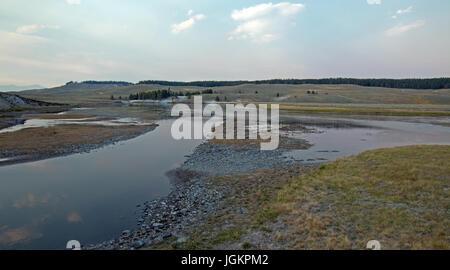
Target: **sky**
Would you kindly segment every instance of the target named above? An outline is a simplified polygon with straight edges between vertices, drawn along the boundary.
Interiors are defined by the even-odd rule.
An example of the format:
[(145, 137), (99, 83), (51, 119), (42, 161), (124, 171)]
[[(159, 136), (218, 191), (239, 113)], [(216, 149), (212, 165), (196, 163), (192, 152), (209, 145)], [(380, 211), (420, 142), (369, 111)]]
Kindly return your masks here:
[(304, 0), (287, 2), (246, 0), (233, 1), (229, 0), (176, 0), (154, 1), (132, 0), (2, 0), (0, 6), (0, 84), (57, 86), (69, 81), (100, 80), (120, 80), (134, 82), (151, 79), (187, 81), (198, 80), (231, 80), (246, 79), (348, 77), (363, 78), (450, 77), (450, 1), (431, 0)]

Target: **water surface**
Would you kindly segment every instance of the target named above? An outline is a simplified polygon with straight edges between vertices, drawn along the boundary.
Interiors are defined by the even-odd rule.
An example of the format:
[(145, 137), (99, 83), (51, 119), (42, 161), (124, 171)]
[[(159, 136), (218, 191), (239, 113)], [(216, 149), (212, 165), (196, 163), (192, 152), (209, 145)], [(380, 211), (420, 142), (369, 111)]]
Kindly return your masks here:
[[(189, 140), (176, 141), (172, 139), (170, 131), (172, 120), (163, 120), (157, 129), (134, 139), (91, 152), (27, 163), (0, 167), (0, 249), (64, 249), (67, 241), (74, 239), (84, 244), (96, 243), (115, 238), (124, 229), (133, 229), (136, 224), (136, 206), (150, 200), (167, 195), (170, 190), (170, 184), (166, 172), (181, 165), (189, 154), (203, 141)], [(308, 150), (294, 150), (287, 153), (286, 157), (306, 162), (322, 162), (377, 148), (416, 144), (450, 144), (450, 127), (429, 124), (437, 119), (415, 118), (339, 118), (295, 115), (290, 116), (290, 120), (316, 129), (316, 133), (295, 133), (290, 135), (306, 139), (314, 145)], [(438, 120), (444, 123), (449, 123), (449, 118)]]
[(448, 123), (450, 118), (443, 118), (438, 120), (431, 118), (374, 117), (353, 118), (349, 117), (342, 118), (318, 116), (306, 116), (298, 115), (289, 117), (290, 121), (297, 122), (307, 127), (315, 129), (315, 132), (309, 133), (298, 133), (288, 134), (291, 136), (305, 139), (314, 146), (306, 150), (294, 150), (289, 152), (284, 156), (307, 163), (314, 163), (334, 160), (338, 158), (360, 153), (367, 150), (389, 147), (412, 145), (431, 144), (435, 144), (446, 145), (450, 144), (450, 127), (430, 124), (435, 122)]
[(88, 153), (74, 155), (21, 164), (0, 167), (0, 249), (64, 249), (68, 240), (76, 239), (82, 243), (95, 243), (114, 238), (124, 229), (132, 229), (136, 223), (135, 209), (136, 205), (158, 197), (167, 195), (170, 190), (170, 184), (165, 172), (178, 167), (201, 141), (174, 141), (170, 135), (171, 120), (159, 121), (160, 126), (155, 130), (137, 138)]

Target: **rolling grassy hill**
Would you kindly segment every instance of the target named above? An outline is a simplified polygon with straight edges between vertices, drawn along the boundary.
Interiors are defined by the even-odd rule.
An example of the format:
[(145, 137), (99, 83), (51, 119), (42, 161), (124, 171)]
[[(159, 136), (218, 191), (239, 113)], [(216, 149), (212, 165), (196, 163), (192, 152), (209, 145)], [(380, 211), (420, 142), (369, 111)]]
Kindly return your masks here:
[[(222, 100), (232, 101), (253, 102), (272, 102), (290, 105), (301, 104), (334, 104), (338, 106), (346, 104), (410, 104), (433, 105), (450, 105), (450, 89), (428, 90), (400, 89), (351, 85), (328, 85), (306, 84), (299, 85), (279, 84), (241, 84), (243, 85), (215, 87), (211, 88), (191, 86), (171, 86), (170, 89), (174, 91), (195, 91), (213, 88), (214, 94), (204, 95), (204, 100), (213, 100), (217, 95)], [(22, 96), (51, 102), (70, 103), (98, 103), (111, 102), (110, 95), (126, 97), (135, 93), (169, 88), (166, 86), (151, 84), (122, 85), (108, 84), (91, 84), (83, 83), (75, 85), (36, 90), (30, 90), (19, 92)], [(316, 94), (307, 94), (312, 91)]]

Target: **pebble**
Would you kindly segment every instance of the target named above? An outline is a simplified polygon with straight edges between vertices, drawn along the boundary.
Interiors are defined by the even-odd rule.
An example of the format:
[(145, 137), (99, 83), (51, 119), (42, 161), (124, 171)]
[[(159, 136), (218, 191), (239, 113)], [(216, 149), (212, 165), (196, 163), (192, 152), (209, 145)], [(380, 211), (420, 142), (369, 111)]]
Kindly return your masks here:
[[(208, 187), (201, 177), (181, 181), (173, 185), (171, 193), (166, 197), (138, 204), (139, 210), (137, 220), (138, 229), (132, 231), (126, 230), (113, 242), (107, 241), (103, 243), (89, 246), (89, 249), (137, 249), (145, 245), (151, 245), (169, 239), (173, 236), (182, 235), (186, 233), (185, 229), (198, 225), (198, 221), (204, 220), (205, 217), (217, 212), (217, 207), (224, 198), (224, 184), (214, 188)], [(250, 172), (256, 169), (286, 168), (298, 165), (298, 161), (280, 158), (282, 154), (290, 149), (279, 149), (272, 151), (260, 151), (259, 146), (246, 146), (245, 150), (237, 150), (228, 145), (211, 144), (206, 142), (196, 148), (179, 170), (184, 171), (194, 171), (206, 176), (216, 176)], [(242, 214), (248, 214), (248, 209), (242, 207), (235, 210)], [(180, 237), (173, 242), (182, 243), (187, 241), (187, 237)], [(233, 227), (233, 224), (229, 224), (225, 227)]]
[(144, 246), (144, 242), (140, 240), (133, 242), (132, 246), (134, 247), (132, 248), (140, 248)]
[(185, 237), (181, 237), (177, 239), (177, 243), (185, 243), (187, 240), (187, 238)]

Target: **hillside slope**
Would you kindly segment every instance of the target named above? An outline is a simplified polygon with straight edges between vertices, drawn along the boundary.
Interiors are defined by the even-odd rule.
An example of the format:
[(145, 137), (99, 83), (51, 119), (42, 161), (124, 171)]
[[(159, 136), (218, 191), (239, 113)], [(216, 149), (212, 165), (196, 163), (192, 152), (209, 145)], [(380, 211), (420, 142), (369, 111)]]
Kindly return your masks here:
[(57, 106), (62, 104), (60, 104), (52, 103), (40, 101), (32, 99), (26, 98), (13, 94), (5, 93), (1, 93), (0, 91), (0, 111), (6, 111), (18, 109), (28, 109), (46, 106)]
[(126, 98), (131, 94), (170, 88), (173, 91), (193, 92), (206, 89), (212, 89), (215, 93), (208, 95), (204, 95), (204, 100), (213, 100), (218, 96), (221, 101), (260, 102), (273, 102), (283, 104), (313, 103), (324, 104), (334, 103), (339, 104), (412, 104), (435, 105), (450, 105), (450, 89), (429, 90), (399, 89), (376, 87), (369, 87), (353, 85), (328, 85), (306, 84), (299, 85), (279, 84), (245, 84), (233, 86), (224, 86), (211, 88), (192, 86), (169, 86), (154, 84), (140, 84), (134, 85), (77, 83), (49, 89), (33, 90), (20, 92), (21, 96), (50, 102), (67, 103), (97, 103), (110, 102), (110, 96)]

